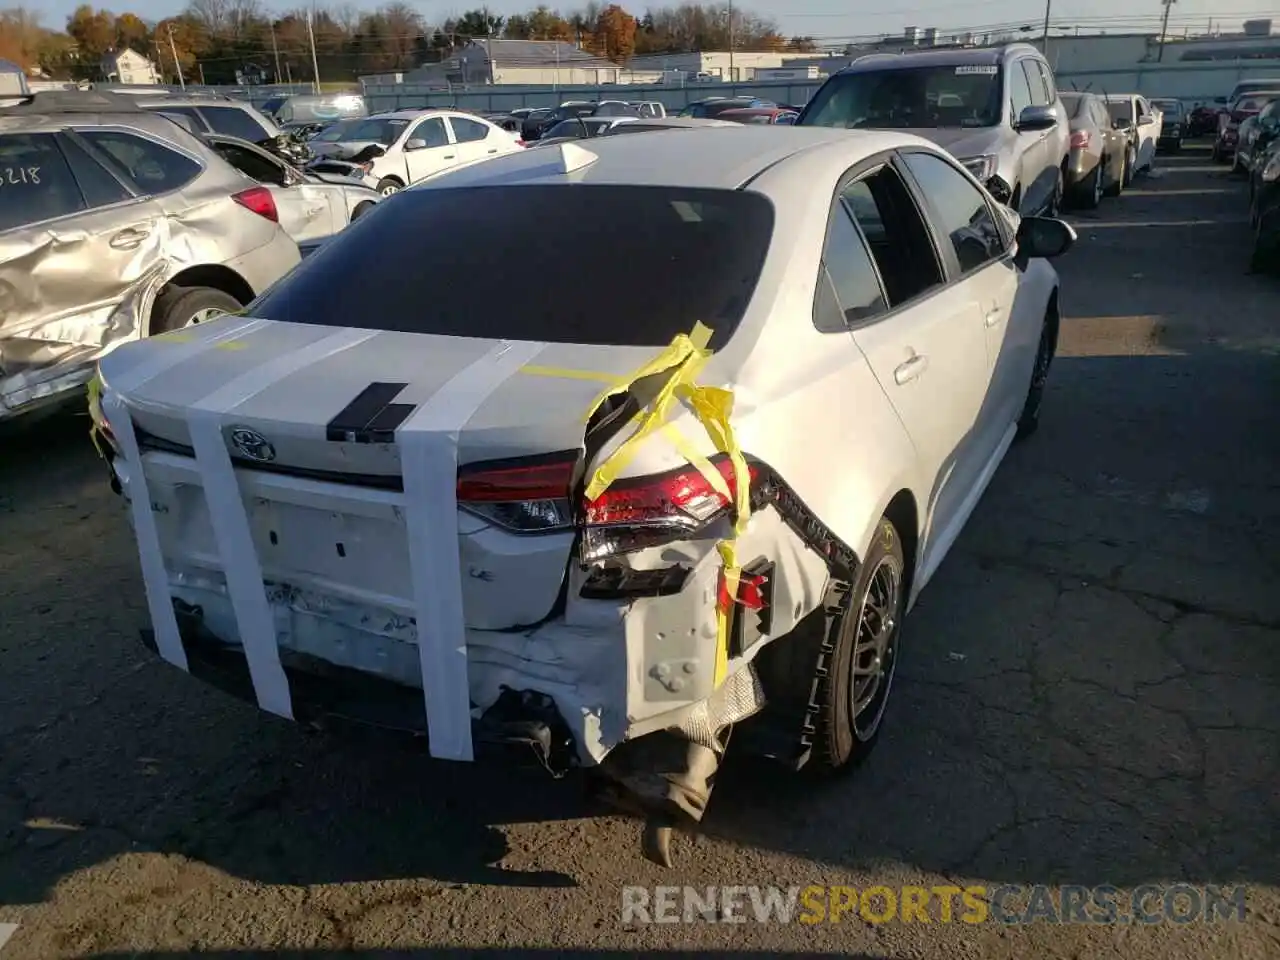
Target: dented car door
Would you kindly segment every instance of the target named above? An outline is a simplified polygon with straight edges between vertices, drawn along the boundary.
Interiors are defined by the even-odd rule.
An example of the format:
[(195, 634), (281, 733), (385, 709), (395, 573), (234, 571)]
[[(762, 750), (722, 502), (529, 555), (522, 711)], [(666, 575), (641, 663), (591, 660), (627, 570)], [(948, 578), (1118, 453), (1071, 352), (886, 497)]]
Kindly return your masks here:
[(157, 203), (135, 195), (96, 164), (67, 135), (50, 133), (27, 134), (0, 134), (0, 260), (0, 417), (51, 396), (77, 377), (88, 378), (88, 363), (107, 346), (137, 336), (137, 305), (162, 278), (165, 265), (162, 253), (167, 223)]

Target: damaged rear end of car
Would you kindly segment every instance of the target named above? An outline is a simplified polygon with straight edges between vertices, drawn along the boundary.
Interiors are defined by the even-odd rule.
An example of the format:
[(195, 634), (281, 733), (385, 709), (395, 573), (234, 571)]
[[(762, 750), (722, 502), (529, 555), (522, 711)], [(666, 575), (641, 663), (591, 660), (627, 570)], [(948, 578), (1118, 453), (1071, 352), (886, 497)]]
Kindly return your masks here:
[[(763, 711), (770, 696), (755, 660), (772, 641), (813, 623), (812, 659), (835, 617), (831, 591), (850, 581), (858, 563), (768, 462), (753, 455), (750, 437), (765, 429), (752, 399), (731, 390), (770, 306), (754, 294), (773, 240), (774, 209), (768, 198), (748, 191), (616, 185), (534, 185), (408, 191), (310, 259), (241, 315), (116, 351), (100, 363), (95, 417), (137, 535), (157, 651), (173, 664), (213, 677), (228, 663), (260, 707), (286, 717), (338, 715), (425, 734), (433, 757), (465, 761), (512, 746), (557, 775), (576, 765), (599, 769), (650, 817), (700, 820), (733, 726)], [(483, 265), (471, 266), (465, 232), (483, 229), (520, 256), (520, 303), (484, 301)], [(630, 233), (593, 266), (591, 216), (629, 224)], [(547, 281), (568, 250), (587, 260), (573, 288)], [(635, 296), (620, 295), (608, 262), (655, 280)], [(789, 760), (804, 748), (803, 709), (783, 725), (792, 733)], [(545, 251), (545, 223), (567, 223), (555, 251)], [(431, 237), (387, 245), (429, 219)]]

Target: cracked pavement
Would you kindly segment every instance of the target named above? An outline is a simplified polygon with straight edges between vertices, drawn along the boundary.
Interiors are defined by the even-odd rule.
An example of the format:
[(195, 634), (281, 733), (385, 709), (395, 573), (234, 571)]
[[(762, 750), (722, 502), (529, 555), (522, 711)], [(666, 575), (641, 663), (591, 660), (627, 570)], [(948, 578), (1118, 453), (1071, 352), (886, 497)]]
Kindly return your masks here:
[[(579, 957), (681, 951), (931, 958), (979, 957), (1273, 958), (1280, 954), (1280, 464), (1280, 281), (1248, 276), (1244, 189), (1190, 148), (1094, 215), (1074, 216), (1081, 242), (1062, 262), (1064, 323), (1040, 433), (1012, 450), (953, 551), (909, 618), (891, 713), (878, 752), (853, 777), (817, 786), (743, 759), (730, 761), (699, 836), (676, 840), (677, 867), (666, 873), (639, 858), (637, 823), (593, 809), (573, 783), (428, 761), (417, 748), (360, 731), (318, 734), (266, 716), (154, 661), (135, 640), (146, 619), (132, 538), (77, 417), (58, 417), (6, 435), (0, 476), (0, 757), (0, 923), (20, 923), (2, 957), (179, 956), (195, 950), (311, 957), (339, 951), (526, 954), (535, 947)], [(988, 924), (622, 925), (620, 888), (629, 884), (1106, 884), (1181, 883), (1249, 887), (1246, 922), (1116, 927)]]

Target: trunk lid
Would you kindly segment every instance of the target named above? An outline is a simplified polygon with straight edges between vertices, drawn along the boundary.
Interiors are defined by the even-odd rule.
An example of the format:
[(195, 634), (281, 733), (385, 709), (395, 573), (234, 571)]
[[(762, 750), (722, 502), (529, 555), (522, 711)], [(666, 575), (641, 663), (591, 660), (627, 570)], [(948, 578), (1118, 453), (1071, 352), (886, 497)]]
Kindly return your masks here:
[[(459, 373), (494, 349), (498, 340), (368, 330), (366, 339), (279, 375), (267, 375), (267, 385), (219, 415), (230, 453), (242, 465), (312, 475), (331, 475), (336, 482), (360, 482), (360, 478), (391, 481), (400, 477), (399, 449), (391, 440), (394, 429)], [(580, 449), (583, 444), (585, 410), (607, 385), (606, 377), (622, 377), (657, 355), (652, 347), (549, 344), (527, 363), (542, 374), (517, 373), (500, 382), (458, 431), (459, 465)], [(334, 327), (235, 318), (208, 324), (175, 339), (200, 338), (180, 360), (134, 388), (127, 385), (133, 369), (148, 361), (169, 337), (125, 346), (101, 360), (102, 377), (109, 387), (119, 380), (138, 429), (164, 447), (190, 447), (186, 418), (189, 408), (240, 375), (270, 366), (302, 350), (324, 350), (316, 345), (337, 332)], [(271, 443), (275, 455), (269, 464), (253, 463), (232, 439), (234, 428), (253, 430)], [(240, 333), (216, 343), (213, 338), (222, 324), (239, 324)], [(572, 376), (545, 375), (558, 368), (578, 372)], [(376, 430), (359, 431), (362, 420)]]

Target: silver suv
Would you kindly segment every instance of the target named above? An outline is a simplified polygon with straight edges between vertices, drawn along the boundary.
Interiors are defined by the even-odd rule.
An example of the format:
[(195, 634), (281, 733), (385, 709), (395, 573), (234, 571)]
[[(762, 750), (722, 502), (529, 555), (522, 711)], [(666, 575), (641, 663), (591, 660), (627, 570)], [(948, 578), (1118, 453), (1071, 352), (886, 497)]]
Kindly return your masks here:
[(876, 54), (860, 58), (832, 77), (815, 93), (795, 125), (867, 129), (907, 129), (949, 150), (995, 197), (1021, 213), (1057, 213), (1063, 195), (1064, 171), (1069, 152), (1069, 121), (1060, 102), (1052, 72), (1039, 51), (1027, 44), (1011, 44), (996, 48), (944, 50), (902, 54)]
[(171, 120), (142, 110), (128, 98), (101, 91), (37, 93), (0, 108), (0, 421), (66, 397), (90, 378), (97, 357), (120, 343), (241, 309), (301, 261), (297, 245), (281, 228), (272, 191), (244, 176)]

